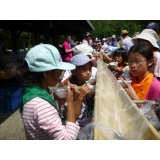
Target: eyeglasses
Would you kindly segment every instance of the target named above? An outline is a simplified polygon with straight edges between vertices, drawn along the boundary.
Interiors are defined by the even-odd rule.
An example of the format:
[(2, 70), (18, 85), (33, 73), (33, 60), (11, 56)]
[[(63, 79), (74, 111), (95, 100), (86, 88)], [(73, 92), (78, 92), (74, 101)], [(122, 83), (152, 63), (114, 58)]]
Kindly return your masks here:
[(128, 65), (130, 65), (131, 67), (132, 64), (139, 65), (145, 61), (148, 61), (146, 60), (138, 60), (134, 61), (128, 61)]

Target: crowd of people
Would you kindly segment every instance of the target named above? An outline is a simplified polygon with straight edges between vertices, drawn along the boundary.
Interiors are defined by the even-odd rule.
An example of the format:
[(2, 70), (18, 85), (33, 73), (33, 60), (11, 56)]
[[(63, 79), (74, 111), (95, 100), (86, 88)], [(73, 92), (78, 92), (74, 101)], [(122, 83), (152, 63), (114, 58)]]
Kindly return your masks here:
[[(159, 29), (157, 23), (151, 23), (143, 29), (140, 33), (131, 38), (127, 30), (123, 30), (119, 33), (122, 38), (121, 43), (117, 42), (116, 35), (100, 40), (92, 38), (91, 34), (87, 32), (85, 37), (81, 43), (72, 41), (72, 38), (70, 34), (66, 34), (64, 43), (62, 45), (62, 51), (61, 55), (56, 47), (48, 44), (39, 44), (32, 48), (26, 55), (24, 64), (13, 69), (16, 76), (25, 87), (21, 103), (21, 112), (27, 139), (67, 139), (76, 140), (80, 129), (89, 124), (94, 116), (94, 99), (95, 93), (91, 94), (91, 90), (95, 87), (96, 82), (88, 83), (90, 79), (96, 78), (98, 70), (97, 71), (96, 60), (101, 57), (107, 65), (109, 70), (114, 74), (117, 80), (122, 80), (126, 87), (124, 88), (126, 92), (132, 100), (151, 100), (158, 101), (160, 94), (160, 65), (159, 36), (158, 37)], [(49, 86), (53, 87), (59, 83), (59, 78), (63, 70), (64, 72), (63, 77), (58, 87), (66, 87), (67, 95), (66, 93), (66, 98), (60, 98), (53, 92), (54, 100), (50, 96)], [(28, 72), (22, 77), (19, 73), (20, 67), (26, 67)], [(160, 108), (158, 105), (155, 110), (156, 115), (160, 120)], [(60, 113), (60, 108), (63, 107), (65, 111), (63, 116)], [(126, 83), (125, 80), (132, 80), (131, 84)], [(111, 65), (109, 64), (116, 61), (117, 65)], [(138, 107), (140, 108), (145, 104), (139, 104)], [(65, 122), (60, 118), (65, 116)]]

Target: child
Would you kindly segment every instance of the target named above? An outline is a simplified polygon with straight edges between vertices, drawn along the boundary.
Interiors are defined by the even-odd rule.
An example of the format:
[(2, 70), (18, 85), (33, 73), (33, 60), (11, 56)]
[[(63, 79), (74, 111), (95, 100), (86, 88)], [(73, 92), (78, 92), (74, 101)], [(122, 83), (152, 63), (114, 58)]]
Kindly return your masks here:
[[(87, 55), (90, 59), (93, 59), (93, 53), (92, 55), (93, 51), (93, 48), (91, 46), (84, 44), (79, 44), (81, 45), (77, 45), (74, 49), (73, 51), (74, 55), (83, 54)], [(64, 73), (63, 77), (59, 86), (63, 86), (66, 85), (67, 81), (71, 78), (72, 74), (70, 70), (66, 70)], [(92, 74), (90, 78), (96, 78), (97, 74), (97, 69), (96, 67), (92, 67)]]
[(143, 43), (148, 45), (152, 47), (152, 52), (154, 59), (154, 63), (150, 69), (150, 70), (159, 81), (160, 79), (160, 56), (159, 47), (157, 43), (159, 37), (158, 36), (154, 30), (150, 29), (144, 29), (139, 35), (135, 36), (132, 40), (134, 44), (136, 44)]
[(113, 60), (118, 62), (118, 67), (121, 69), (125, 68), (127, 64), (127, 50), (126, 50), (123, 48), (119, 48), (115, 50), (113, 54)]
[(133, 76), (132, 82), (131, 85), (128, 85), (124, 82), (126, 84), (127, 88), (125, 89), (130, 97), (134, 100), (156, 100), (159, 96), (160, 98), (160, 83), (149, 70), (149, 69), (153, 64), (154, 63), (153, 58), (152, 48), (148, 45), (144, 44), (138, 44), (131, 47), (128, 53), (128, 63), (130, 70), (130, 71)]
[[(85, 81), (88, 81), (92, 74), (92, 66), (96, 66), (96, 61), (88, 58), (90, 57), (86, 56), (88, 55), (83, 54), (79, 54), (77, 55), (72, 57), (72, 60), (71, 58), (70, 63), (75, 65), (76, 67), (76, 69), (71, 71), (72, 73), (72, 77), (70, 78), (70, 82), (79, 86), (81, 86), (87, 82)], [(76, 104), (77, 108), (79, 107), (81, 109), (81, 113), (77, 121), (80, 127), (83, 127), (88, 124), (92, 121), (92, 113), (94, 105), (94, 94), (90, 95), (86, 95), (83, 99), (82, 103), (80, 103)]]
[(76, 140), (80, 127), (76, 123), (76, 119), (74, 101), (74, 97), (73, 92), (70, 88), (69, 82), (67, 89), (67, 95), (66, 99), (67, 103), (67, 121), (66, 126), (63, 126), (60, 118), (57, 111), (55, 103), (51, 97), (48, 92), (48, 86), (54, 86), (58, 83), (62, 70), (67, 70), (65, 69), (72, 70), (76, 67), (72, 64), (62, 62), (62, 60), (58, 50), (54, 46), (47, 44), (39, 44), (31, 49), (26, 55), (25, 60), (25, 65), (29, 71), (22, 77), (19, 73), (20, 66), (14, 69), (15, 74), (22, 84), (26, 86), (23, 95), (20, 108), (21, 112), (27, 139), (44, 140), (52, 140), (56, 139), (57, 140), (68, 139)]
[(129, 69), (127, 61), (127, 50), (123, 48), (119, 48), (115, 50), (113, 54), (113, 60), (117, 62), (118, 62), (118, 66), (113, 68), (113, 71), (114, 69), (117, 73), (115, 75), (117, 79), (122, 75), (124, 78), (125, 79), (129, 79), (131, 78), (129, 73)]
[(113, 54), (116, 49), (118, 49), (118, 47), (114, 47), (110, 46), (105, 50), (100, 52), (103, 58), (103, 60), (105, 63), (109, 63), (113, 61)]

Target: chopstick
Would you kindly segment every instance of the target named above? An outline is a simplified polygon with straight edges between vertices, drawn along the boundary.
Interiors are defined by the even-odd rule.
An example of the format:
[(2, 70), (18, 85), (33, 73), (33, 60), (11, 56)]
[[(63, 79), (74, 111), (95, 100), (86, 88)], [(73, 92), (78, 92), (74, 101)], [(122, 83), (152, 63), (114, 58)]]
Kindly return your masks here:
[(80, 89), (82, 87), (80, 86), (70, 86), (70, 88), (75, 88)]
[[(80, 86), (70, 86), (70, 88), (75, 88), (80, 89), (82, 87)], [(60, 88), (67, 88), (67, 86), (63, 86), (65, 87), (57, 87)]]

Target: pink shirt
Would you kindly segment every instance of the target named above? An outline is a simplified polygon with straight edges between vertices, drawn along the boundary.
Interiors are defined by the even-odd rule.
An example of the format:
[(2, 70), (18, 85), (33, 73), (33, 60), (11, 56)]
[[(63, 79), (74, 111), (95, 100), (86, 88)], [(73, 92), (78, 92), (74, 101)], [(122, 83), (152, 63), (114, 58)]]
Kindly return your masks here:
[(39, 140), (76, 140), (77, 137), (79, 132), (80, 127), (74, 123), (66, 121), (66, 126), (62, 125), (62, 123), (57, 111), (50, 103), (41, 98), (35, 97), (37, 98), (34, 98), (28, 102), (23, 106), (22, 117), (25, 129), (26, 137), (27, 139), (34, 140), (32, 139)]
[(150, 87), (148, 91), (145, 99), (148, 100), (155, 100), (160, 97), (160, 81), (158, 80), (156, 80), (158, 79), (154, 77), (150, 86)]
[(72, 57), (72, 52), (67, 53), (66, 54), (65, 49), (70, 50), (71, 49), (70, 45), (68, 41), (65, 41), (62, 46), (62, 60), (65, 61), (69, 61)]

